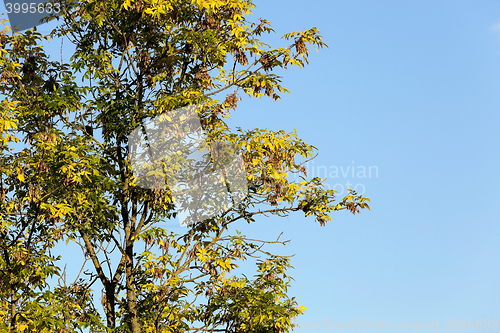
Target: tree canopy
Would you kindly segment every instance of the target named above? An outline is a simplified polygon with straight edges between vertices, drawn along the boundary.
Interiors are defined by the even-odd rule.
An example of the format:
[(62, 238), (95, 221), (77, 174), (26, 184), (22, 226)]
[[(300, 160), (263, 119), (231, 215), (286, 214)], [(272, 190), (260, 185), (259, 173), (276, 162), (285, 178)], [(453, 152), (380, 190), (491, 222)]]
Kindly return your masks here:
[[(300, 139), (296, 132), (238, 128), (232, 131), (225, 121), (237, 107), (242, 95), (280, 99), (287, 90), (273, 70), (292, 66), (305, 67), (311, 46), (317, 49), (326, 46), (317, 28), (284, 34), (282, 47), (272, 47), (261, 40), (264, 34), (275, 33), (266, 19), (250, 20), (255, 5), (249, 0), (63, 0), (61, 17), (46, 18), (59, 22), (49, 35), (42, 35), (34, 28), (23, 32), (11, 31), (7, 24), (0, 34), (0, 201), (0, 330), (16, 332), (212, 332), (289, 332), (293, 327), (292, 319), (305, 311), (288, 293), (290, 258), (269, 252), (266, 244), (287, 242), (279, 238), (252, 239), (229, 228), (242, 223), (255, 223), (260, 216), (286, 216), (294, 212), (301, 213), (324, 226), (334, 211), (347, 210), (354, 214), (367, 207), (368, 200), (352, 190), (343, 198), (335, 198), (336, 191), (324, 188), (322, 178), (308, 179), (304, 162), (315, 157), (316, 148)], [(245, 198), (229, 210), (208, 219), (190, 224), (181, 234), (167, 229), (162, 221), (177, 218), (178, 208), (169, 187), (153, 189), (140, 187), (134, 175), (128, 143), (131, 132), (148, 120), (189, 105), (195, 105), (209, 146), (220, 142), (241, 150), (248, 188)], [(54, 248), (60, 242), (74, 242), (82, 248), (82, 270), (74, 281), (66, 281), (62, 263)], [(57, 37), (69, 40), (76, 48), (68, 63), (52, 60), (40, 43)], [(232, 273), (240, 261), (253, 258), (256, 263), (256, 275), (252, 278)], [(101, 295), (101, 306), (93, 301)]]

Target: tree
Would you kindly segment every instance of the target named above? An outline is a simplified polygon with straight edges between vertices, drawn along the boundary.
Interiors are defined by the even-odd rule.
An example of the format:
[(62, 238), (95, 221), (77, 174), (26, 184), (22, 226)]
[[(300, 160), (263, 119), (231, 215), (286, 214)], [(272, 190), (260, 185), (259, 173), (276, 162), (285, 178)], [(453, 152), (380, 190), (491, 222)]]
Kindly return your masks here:
[[(326, 46), (316, 28), (283, 35), (289, 46), (273, 48), (261, 41), (261, 35), (274, 32), (268, 21), (249, 22), (248, 17), (255, 5), (249, 0), (124, 0), (75, 1), (64, 0), (60, 24), (49, 36), (42, 36), (35, 29), (9, 35), (5, 29), (0, 38), (3, 141), (2, 158), (3, 201), (1, 206), (3, 266), (0, 317), (7, 328), (46, 332), (82, 330), (118, 332), (183, 332), (187, 331), (268, 332), (288, 332), (293, 326), (290, 320), (305, 311), (293, 298), (288, 297), (290, 258), (271, 253), (263, 246), (270, 243), (286, 243), (280, 239), (255, 241), (229, 228), (243, 222), (254, 223), (260, 215), (284, 216), (298, 211), (315, 218), (323, 227), (330, 219), (329, 213), (346, 209), (355, 214), (367, 206), (367, 199), (353, 191), (336, 203), (335, 190), (325, 189), (320, 178), (307, 179), (304, 161), (313, 158), (315, 147), (300, 140), (296, 133), (258, 129), (231, 132), (224, 120), (236, 109), (241, 93), (254, 97), (266, 96), (276, 100), (288, 90), (281, 85), (281, 76), (272, 73), (275, 68), (308, 64), (309, 48)], [(170, 188), (148, 189), (138, 186), (133, 171), (128, 143), (130, 133), (147, 120), (195, 104), (210, 148), (220, 143), (242, 150), (249, 189), (246, 198), (228, 211), (188, 226), (184, 234), (176, 234), (160, 224), (166, 219), (176, 218), (178, 212)], [(67, 285), (56, 258), (50, 255), (50, 249), (60, 240), (72, 241), (80, 245), (85, 258), (82, 268), (89, 262), (93, 271)], [(55, 36), (67, 38), (77, 47), (69, 64), (49, 60), (39, 42)], [(232, 274), (239, 261), (256, 257), (257, 271), (253, 279)], [(103, 285), (102, 303), (105, 319), (101, 318), (93, 299), (96, 280)], [(9, 150), (18, 136), (26, 145), (18, 152)], [(51, 289), (47, 282), (51, 276), (60, 276), (59, 286)], [(21, 296), (31, 303), (20, 308), (13, 307)], [(301, 175), (299, 181), (292, 180), (292, 173)], [(31, 267), (15, 268), (29, 261)]]

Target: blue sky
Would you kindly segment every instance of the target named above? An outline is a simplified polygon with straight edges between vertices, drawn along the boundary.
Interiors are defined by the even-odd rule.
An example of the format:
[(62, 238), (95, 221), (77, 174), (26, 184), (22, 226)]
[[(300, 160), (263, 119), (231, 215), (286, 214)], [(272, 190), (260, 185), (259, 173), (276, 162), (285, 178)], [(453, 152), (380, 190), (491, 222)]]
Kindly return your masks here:
[(333, 215), (333, 221), (324, 228), (298, 214), (284, 220), (262, 220), (271, 236), (285, 229), (284, 236), (292, 240), (287, 251), (297, 254), (293, 260), (295, 281), (291, 292), (308, 311), (299, 321), (303, 328), (294, 332), (335, 330), (335, 324), (363, 319), (372, 322), (373, 329), (361, 324), (357, 331), (374, 331), (374, 322), (396, 323), (422, 322), (423, 328), (414, 331), (429, 331), (429, 320), (439, 323), (434, 332), (449, 332), (453, 319), (491, 320), (500, 318), (500, 250), (499, 146), (500, 138), (500, 1), (292, 1), (258, 1), (254, 16), (267, 18), (279, 35), (292, 31), (318, 27), (330, 48), (311, 53), (309, 67), (284, 72), (284, 85), (292, 91), (279, 102), (245, 99), (233, 115), (231, 123), (250, 128), (261, 127), (275, 130), (296, 128), (300, 137), (319, 148), (319, 156), (311, 167), (329, 170), (376, 166), (379, 174), (364, 178), (340, 173), (338, 178), (328, 177), (326, 182), (340, 190), (348, 182), (365, 186), (365, 196), (371, 198), (371, 210), (355, 216), (342, 212)]
[[(500, 117), (500, 1), (303, 1), (256, 1), (255, 19), (262, 17), (268, 19), (279, 36), (289, 32), (318, 27), (330, 48), (311, 53), (309, 67), (284, 71), (283, 85), (292, 91), (280, 101), (244, 99), (232, 116), (231, 125), (250, 129), (254, 127), (290, 131), (296, 128), (300, 137), (318, 148), (319, 155), (310, 170), (328, 170), (327, 183), (338, 190), (348, 182), (364, 190), (364, 195), (371, 199), (371, 210), (354, 216), (346, 212), (333, 213), (333, 220), (324, 227), (298, 213), (284, 219), (262, 218), (250, 229), (243, 225), (241, 229), (271, 239), (284, 230), (284, 237), (292, 240), (282, 252), (295, 255), (292, 261), (295, 281), (290, 292), (308, 312), (298, 320), (303, 328), (294, 332), (334, 331), (335, 323), (363, 320), (388, 324), (422, 322), (424, 328), (413, 331), (449, 332), (446, 320), (487, 320), (500, 320), (500, 225), (499, 167)], [(371, 177), (358, 177), (359, 167), (373, 167)], [(429, 321), (438, 322), (438, 329), (429, 330)], [(308, 329), (308, 323), (321, 323), (320, 328)], [(374, 331), (362, 325), (356, 331)], [(283, 41), (272, 38), (281, 46), (288, 45)], [(340, 177), (330, 174), (336, 167)], [(59, 56), (59, 45), (52, 50)], [(353, 178), (351, 171), (353, 166), (357, 169)]]

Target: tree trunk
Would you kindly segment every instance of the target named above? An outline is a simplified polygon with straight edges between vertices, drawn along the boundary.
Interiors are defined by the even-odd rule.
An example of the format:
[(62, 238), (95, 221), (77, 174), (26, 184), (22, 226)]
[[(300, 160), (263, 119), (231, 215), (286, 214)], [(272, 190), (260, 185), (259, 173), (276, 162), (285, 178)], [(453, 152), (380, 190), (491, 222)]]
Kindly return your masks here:
[(115, 284), (111, 283), (108, 283), (105, 287), (106, 302), (105, 303), (105, 309), (107, 320), (107, 327), (113, 329), (115, 328), (116, 324), (115, 303)]
[(129, 313), (130, 319), (131, 329), (132, 333), (140, 333), (141, 329), (139, 323), (137, 313), (137, 301), (135, 287), (135, 283), (133, 275), (133, 240), (128, 240), (126, 248), (126, 255), (127, 257), (125, 269), (126, 277), (126, 283), (127, 293), (126, 291), (127, 299), (127, 308)]
[(11, 328), (11, 332), (15, 332), (17, 331), (16, 326), (16, 308), (17, 298), (15, 294), (14, 287), (12, 286), (10, 297), (11, 304), (10, 309), (11, 322), (10, 324)]

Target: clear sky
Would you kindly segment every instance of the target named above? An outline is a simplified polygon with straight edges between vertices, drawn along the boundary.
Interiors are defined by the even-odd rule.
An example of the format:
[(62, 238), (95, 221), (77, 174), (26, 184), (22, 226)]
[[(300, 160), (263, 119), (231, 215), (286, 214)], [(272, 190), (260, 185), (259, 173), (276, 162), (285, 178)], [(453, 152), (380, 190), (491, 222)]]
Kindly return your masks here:
[[(411, 331), (454, 332), (452, 320), (471, 319), (474, 327), (465, 331), (478, 331), (478, 319), (484, 326), (500, 329), (500, 215), (499, 174), (500, 112), (500, 1), (418, 1), (256, 0), (255, 18), (267, 18), (280, 36), (288, 32), (318, 27), (330, 48), (311, 53), (309, 67), (284, 71), (283, 85), (292, 91), (280, 101), (243, 99), (229, 124), (249, 129), (254, 127), (290, 131), (296, 128), (300, 137), (319, 148), (319, 155), (308, 171), (327, 179), (329, 186), (343, 192), (348, 182), (371, 199), (371, 210), (354, 216), (346, 212), (333, 213), (333, 220), (324, 227), (298, 213), (286, 219), (262, 218), (249, 230), (244, 224), (240, 229), (271, 239), (284, 230), (284, 237), (292, 240), (282, 252), (296, 255), (292, 261), (295, 281), (290, 292), (308, 312), (298, 320), (302, 327), (294, 332), (345, 331), (349, 329), (335, 329), (335, 325), (360, 320), (357, 332), (378, 331), (375, 323), (395, 326), (422, 322), (422, 328)], [(286, 42), (276, 39), (276, 46), (287, 46)], [(59, 57), (59, 45), (53, 51)]]
[[(296, 128), (300, 137), (319, 148), (319, 155), (311, 169), (339, 191), (349, 182), (371, 199), (371, 209), (355, 216), (343, 211), (333, 215), (334, 220), (324, 228), (298, 214), (284, 220), (261, 220), (264, 229), (268, 224), (271, 236), (285, 229), (284, 236), (292, 240), (287, 251), (297, 254), (293, 260), (295, 281), (291, 292), (308, 311), (299, 321), (303, 328), (294, 332), (309, 332), (307, 323), (319, 322), (314, 331), (337, 331), (334, 324), (360, 320), (372, 321), (372, 326), (360, 325), (357, 332), (375, 331), (374, 322), (404, 326), (408, 322), (422, 322), (422, 331), (453, 332), (452, 319), (474, 319), (474, 328), (465, 331), (477, 331), (477, 319), (487, 326), (486, 320), (500, 319), (500, 197), (498, 193), (500, 182), (500, 1), (302, 1), (283, 1), (258, 1), (254, 16), (267, 18), (279, 35), (292, 31), (318, 27), (330, 48), (311, 53), (309, 67), (285, 71), (283, 83), (292, 91), (279, 102), (245, 99), (232, 117), (231, 123), (250, 128), (261, 127), (275, 130)], [(438, 329), (429, 330), (429, 321), (438, 322)], [(368, 177), (369, 166), (377, 166)], [(366, 179), (360, 172), (365, 167)]]

